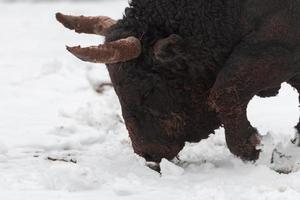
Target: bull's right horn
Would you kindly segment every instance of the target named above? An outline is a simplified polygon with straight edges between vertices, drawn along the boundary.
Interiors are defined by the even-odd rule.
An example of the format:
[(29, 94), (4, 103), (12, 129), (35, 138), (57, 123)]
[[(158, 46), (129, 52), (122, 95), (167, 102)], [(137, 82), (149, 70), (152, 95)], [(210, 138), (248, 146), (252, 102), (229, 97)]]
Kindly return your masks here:
[(103, 44), (103, 45), (81, 48), (80, 46), (74, 47), (67, 47), (67, 50), (73, 54), (75, 56), (80, 59), (84, 61), (96, 63), (104, 63), (109, 64), (121, 62), (125, 62), (136, 58), (141, 54), (142, 49), (140, 40), (135, 37), (127, 37), (129, 38), (122, 39), (115, 41)]

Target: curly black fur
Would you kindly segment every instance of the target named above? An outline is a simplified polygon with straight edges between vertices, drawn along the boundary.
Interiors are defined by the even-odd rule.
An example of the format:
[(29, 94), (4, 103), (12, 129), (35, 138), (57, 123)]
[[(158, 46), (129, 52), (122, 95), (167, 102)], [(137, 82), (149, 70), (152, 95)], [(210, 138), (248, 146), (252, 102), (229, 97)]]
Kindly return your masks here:
[[(267, 70), (263, 71), (257, 79), (261, 85), (255, 85), (256, 77), (248, 77), (247, 74), (252, 74), (251, 67), (245, 67), (240, 70), (234, 65), (243, 66), (243, 60), (245, 60), (245, 65), (252, 65), (258, 69), (267, 69), (264, 62), (260, 60), (261, 66), (250, 59), (259, 60), (261, 55), (249, 53), (260, 49), (267, 56), (269, 47), (264, 45), (276, 43), (277, 34), (282, 34), (276, 32), (282, 18), (281, 12), (293, 13), (294, 17), (299, 18), (292, 5), (299, 9), (299, 0), (289, 0), (285, 1), (277, 0), (192, 0), (133, 0), (125, 11), (124, 16), (110, 31), (106, 38), (107, 42), (116, 40), (130, 36), (135, 36), (141, 40), (143, 49), (141, 56), (130, 62), (107, 65), (115, 89), (120, 101), (126, 125), (133, 143), (134, 151), (149, 161), (159, 162), (162, 158), (173, 159), (183, 147), (185, 141), (196, 142), (205, 138), (223, 123), (230, 133), (246, 129), (244, 143), (251, 143), (251, 147), (257, 144), (255, 138), (249, 136), (256, 131), (243, 117), (245, 112), (245, 106), (252, 96), (259, 93), (262, 97), (276, 94), (278, 86), (283, 81), (289, 80), (290, 75), (271, 84), (261, 83), (262, 77), (267, 76)], [(247, 146), (246, 150), (240, 150), (244, 146), (236, 143), (237, 148), (230, 148), (231, 151), (245, 159), (256, 159), (257, 155)], [(248, 81), (250, 89), (239, 82), (243, 80)], [(240, 138), (234, 134), (236, 141), (240, 142)], [(274, 23), (274, 27), (268, 28), (269, 23)], [(244, 59), (245, 54), (250, 54), (248, 59)], [(270, 75), (276, 77), (280, 71)], [(228, 114), (241, 112), (237, 116)], [(259, 48), (255, 48), (256, 43), (260, 44)], [(273, 60), (268, 58), (266, 62)], [(298, 59), (294, 58), (295, 64)], [(155, 45), (159, 50), (154, 49)]]

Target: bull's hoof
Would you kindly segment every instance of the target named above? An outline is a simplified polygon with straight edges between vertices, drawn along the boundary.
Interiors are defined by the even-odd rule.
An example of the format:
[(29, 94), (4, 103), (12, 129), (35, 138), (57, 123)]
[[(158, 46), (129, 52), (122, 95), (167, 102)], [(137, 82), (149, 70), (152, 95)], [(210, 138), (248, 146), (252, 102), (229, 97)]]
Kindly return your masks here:
[(237, 154), (239, 155), (235, 154), (243, 160), (246, 161), (256, 161), (259, 157), (259, 155), (261, 151), (256, 149), (257, 148), (250, 147), (246, 147), (245, 149), (245, 146), (241, 153)]
[(153, 52), (156, 59), (161, 62), (170, 62), (174, 60), (180, 56), (181, 52), (181, 50), (178, 44), (182, 39), (181, 37), (175, 34), (173, 34), (168, 37), (164, 39), (159, 40), (154, 46)]
[(259, 157), (261, 150), (257, 149), (257, 147), (260, 143), (260, 138), (258, 134), (253, 134), (250, 138), (250, 139), (245, 142), (242, 143), (242, 142), (231, 141), (228, 145), (229, 148), (232, 153), (240, 158), (245, 161), (256, 161)]
[(237, 145), (229, 147), (229, 149), (231, 152), (232, 153), (241, 159), (245, 161), (255, 161), (259, 158), (260, 150), (256, 149), (256, 146), (250, 145), (252, 144), (248, 144), (238, 145), (237, 143)]

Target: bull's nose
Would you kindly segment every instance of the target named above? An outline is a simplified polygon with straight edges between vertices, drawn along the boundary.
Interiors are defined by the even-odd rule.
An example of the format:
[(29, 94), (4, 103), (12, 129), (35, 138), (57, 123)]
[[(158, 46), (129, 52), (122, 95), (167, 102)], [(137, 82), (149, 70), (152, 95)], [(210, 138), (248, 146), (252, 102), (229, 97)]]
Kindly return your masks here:
[(155, 162), (146, 162), (146, 166), (153, 170), (159, 172), (157, 173), (161, 173), (161, 171), (160, 164)]

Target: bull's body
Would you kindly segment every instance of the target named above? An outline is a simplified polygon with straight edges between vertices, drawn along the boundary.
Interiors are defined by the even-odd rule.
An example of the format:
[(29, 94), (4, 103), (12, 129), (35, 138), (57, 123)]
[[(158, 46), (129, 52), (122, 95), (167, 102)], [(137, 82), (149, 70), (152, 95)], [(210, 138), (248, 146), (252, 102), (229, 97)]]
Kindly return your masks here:
[(162, 158), (173, 159), (183, 147), (186, 141), (195, 142), (205, 138), (217, 128), (224, 124), (227, 144), (232, 153), (246, 160), (254, 160), (258, 158), (259, 152), (256, 147), (259, 142), (257, 130), (253, 128), (247, 119), (246, 110), (248, 103), (255, 94), (265, 97), (276, 95), (281, 83), (288, 82), (300, 92), (300, 0), (170, 0), (166, 1), (152, 0), (132, 0), (131, 7), (126, 9), (124, 18), (109, 29), (106, 35), (106, 43), (131, 36), (141, 39), (142, 51), (138, 58), (125, 62), (118, 62), (107, 66), (115, 89), (121, 103), (123, 114), (135, 152), (149, 161), (159, 162)]

